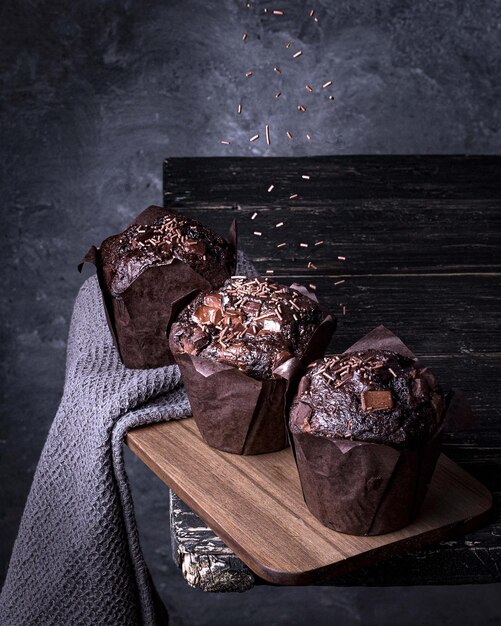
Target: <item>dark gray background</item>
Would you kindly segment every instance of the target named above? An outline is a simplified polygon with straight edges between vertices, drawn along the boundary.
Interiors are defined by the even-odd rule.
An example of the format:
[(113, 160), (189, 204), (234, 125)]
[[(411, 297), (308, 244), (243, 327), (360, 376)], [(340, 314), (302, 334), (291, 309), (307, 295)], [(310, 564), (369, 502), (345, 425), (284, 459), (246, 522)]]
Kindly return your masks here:
[[(0, 8), (2, 171), (1, 283), (2, 421), (0, 440), (1, 512), (0, 566), (2, 579), (35, 466), (62, 390), (67, 329), (73, 300), (82, 280), (74, 266), (88, 246), (119, 230), (148, 203), (162, 202), (161, 164), (165, 156), (391, 153), (500, 153), (499, 117), (501, 94), (500, 1), (383, 0), (254, 3), (251, 9), (237, 1), (97, 0), (77, 1), (3, 0)], [(495, 601), (500, 586), (408, 589), (261, 588), (242, 595), (205, 595), (188, 588), (170, 560), (166, 489), (137, 459), (128, 457), (146, 555), (162, 595), (171, 611), (173, 624), (304, 624), (307, 619), (318, 624), (490, 624), (501, 617)], [(336, 100), (329, 101), (325, 90), (310, 96), (303, 90), (306, 81), (316, 87), (332, 78)], [(255, 131), (263, 134), (265, 122), (272, 126), (272, 146), (247, 140)], [(264, 6), (286, 10), (284, 18), (262, 14)], [(291, 62), (291, 52), (302, 48), (304, 57)], [(302, 101), (309, 109), (300, 115), (294, 107)], [(318, 25), (307, 15), (311, 7), (316, 9)], [(239, 100), (245, 105), (242, 116), (235, 115)], [(279, 78), (272, 71), (277, 63), (284, 70)], [(272, 96), (278, 88), (285, 94), (277, 101)], [(285, 129), (294, 133), (294, 142), (286, 140)], [(243, 31), (250, 33), (246, 45), (240, 40)], [(231, 139), (231, 146), (220, 145), (220, 139)], [(253, 68), (253, 78), (243, 75)]]

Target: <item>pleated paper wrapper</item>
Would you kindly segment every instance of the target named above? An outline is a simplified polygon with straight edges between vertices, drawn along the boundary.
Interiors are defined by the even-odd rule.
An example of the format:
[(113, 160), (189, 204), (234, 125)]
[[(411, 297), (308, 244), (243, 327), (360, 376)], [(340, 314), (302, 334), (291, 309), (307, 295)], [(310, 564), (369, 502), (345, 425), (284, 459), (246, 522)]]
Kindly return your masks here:
[[(357, 535), (379, 535), (400, 529), (412, 522), (418, 515), (433, 475), (440, 452), (444, 423), (452, 411), (470, 411), (469, 407), (452, 401), (453, 397), (449, 394), (446, 400), (442, 418), (435, 432), (429, 440), (412, 449), (397, 449), (389, 445), (332, 438), (291, 430), (291, 440), (305, 501), (312, 514), (326, 526), (339, 532)], [(348, 349), (346, 353), (371, 349), (390, 350), (417, 361), (417, 358), (399, 338), (383, 326), (379, 326)], [(300, 423), (307, 416), (308, 406), (300, 402), (295, 405), (290, 421)], [(301, 380), (297, 394), (298, 398), (304, 386)], [(427, 375), (434, 381), (432, 374), (428, 370)]]
[[(181, 372), (184, 384), (189, 398), (193, 416), (203, 438), (207, 444), (222, 451), (244, 455), (250, 455), (275, 452), (288, 446), (287, 412), (291, 397), (291, 392), (308, 363), (324, 355), (336, 326), (336, 319), (327, 313), (322, 322), (313, 334), (301, 359), (293, 357), (276, 368), (271, 379), (257, 380), (233, 366), (186, 353), (174, 353)], [(314, 296), (298, 285), (290, 286), (316, 300)], [(171, 332), (171, 347), (174, 348), (172, 337), (175, 331), (174, 327)]]
[[(99, 248), (91, 247), (79, 266), (80, 271), (85, 261), (95, 265), (109, 327), (122, 361), (126, 367), (134, 369), (155, 368), (175, 363), (171, 352), (165, 330), (170, 326), (181, 308), (186, 305), (201, 291), (207, 291), (220, 286), (234, 272), (236, 252), (236, 226), (234, 222), (230, 228), (228, 239), (230, 247), (228, 266), (223, 268), (209, 281), (187, 264), (177, 259), (172, 259), (168, 264), (149, 266), (118, 297), (111, 294), (109, 287), (109, 279), (103, 270)], [(157, 218), (177, 212), (154, 206), (149, 206), (131, 224), (151, 225)]]

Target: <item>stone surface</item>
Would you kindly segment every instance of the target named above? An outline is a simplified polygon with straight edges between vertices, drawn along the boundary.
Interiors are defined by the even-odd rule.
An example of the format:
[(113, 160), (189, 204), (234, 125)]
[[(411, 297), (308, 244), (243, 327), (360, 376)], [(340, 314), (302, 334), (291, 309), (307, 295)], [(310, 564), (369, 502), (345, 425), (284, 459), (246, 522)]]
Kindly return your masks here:
[[(67, 329), (74, 297), (82, 280), (75, 267), (88, 246), (121, 229), (148, 203), (161, 203), (162, 160), (165, 156), (346, 154), (351, 153), (495, 153), (500, 151), (499, 108), (501, 70), (499, 0), (461, 1), (315, 1), (318, 26), (308, 17), (309, 4), (287, 1), (279, 3), (287, 15), (271, 17), (245, 7), (245, 2), (160, 1), (103, 0), (69, 3), (59, 0), (5, 0), (0, 23), (3, 56), (0, 62), (2, 227), (0, 233), (2, 275), (0, 348), (2, 389), (0, 447), (0, 579), (3, 575), (40, 450), (56, 409), (62, 389)], [(145, 540), (145, 549), (161, 591), (172, 611), (172, 624), (210, 623), (234, 624), (277, 623), (300, 624), (309, 606), (319, 624), (327, 623), (335, 610), (340, 623), (421, 623), (423, 619), (445, 624), (472, 621), (478, 606), (485, 607), (485, 624), (499, 616), (493, 588), (377, 590), (293, 589), (260, 588), (244, 596), (208, 596), (188, 588), (170, 559), (166, 490), (137, 462), (131, 462), (131, 475), (139, 497), (137, 504)], [(330, 102), (318, 85), (332, 78), (336, 100)], [(262, 140), (267, 121), (271, 127), (271, 147)], [(289, 53), (301, 49), (304, 55), (292, 61)], [(309, 95), (303, 87), (307, 81), (317, 90)], [(252, 144), (247, 139), (258, 131), (262, 137)], [(280, 78), (273, 73), (275, 63), (283, 69)], [(287, 128), (295, 135), (292, 143), (284, 136)], [(304, 114), (295, 109), (299, 102), (308, 107)], [(241, 117), (235, 113), (239, 100), (244, 107)], [(242, 32), (250, 33), (246, 45), (241, 42)], [(243, 76), (249, 68), (255, 70), (251, 79)], [(272, 98), (277, 89), (284, 93), (279, 100)], [(268, 3), (252, 3), (261, 10)], [(231, 146), (218, 143), (228, 137)]]

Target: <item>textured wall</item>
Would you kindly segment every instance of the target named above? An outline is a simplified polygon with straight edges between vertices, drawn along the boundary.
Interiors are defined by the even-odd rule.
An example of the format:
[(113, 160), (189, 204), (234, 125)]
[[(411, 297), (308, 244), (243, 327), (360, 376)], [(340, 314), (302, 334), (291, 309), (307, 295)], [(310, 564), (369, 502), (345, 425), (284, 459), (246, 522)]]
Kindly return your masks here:
[[(82, 0), (78, 2), (33, 0), (3, 0), (0, 10), (0, 61), (2, 216), (0, 253), (2, 270), (1, 335), (2, 424), (0, 438), (0, 490), (1, 514), (0, 569), (5, 567), (34, 468), (61, 393), (66, 335), (72, 302), (81, 280), (74, 267), (85, 247), (124, 226), (131, 217), (150, 202), (161, 202), (161, 162), (165, 156), (243, 154), (258, 155), (371, 153), (500, 153), (499, 104), (501, 98), (500, 1), (317, 0), (311, 3), (281, 1), (275, 8), (285, 9), (286, 16), (263, 15), (263, 1), (247, 9), (244, 2), (187, 0)], [(298, 614), (291, 609), (291, 590), (260, 590), (243, 597), (223, 598), (189, 594), (166, 561), (167, 537), (164, 491), (136, 462), (130, 462), (135, 485), (141, 488), (146, 548), (162, 589), (174, 585), (177, 600), (170, 599), (178, 624), (191, 623), (189, 614), (209, 625), (217, 611), (225, 611), (228, 625), (241, 612), (241, 624), (262, 623), (266, 614), (272, 623), (300, 623), (302, 598), (317, 602), (319, 624), (336, 608), (346, 623), (356, 623), (363, 617), (375, 624), (383, 613), (392, 622), (383, 602), (399, 607), (422, 599), (434, 607), (432, 591), (407, 590), (397, 605), (393, 592), (315, 590), (294, 593)], [(487, 589), (462, 594), (463, 611), (481, 596), (487, 602)], [(268, 148), (262, 138), (265, 123), (271, 124), (272, 144)], [(329, 91), (317, 88), (329, 78), (335, 83)], [(258, 131), (261, 139), (251, 144), (247, 139)], [(301, 49), (304, 55), (292, 61), (292, 52)], [(306, 82), (316, 89), (312, 95), (304, 90)], [(241, 117), (235, 111), (240, 100), (244, 107)], [(296, 104), (308, 106), (305, 113), (297, 112)], [(318, 25), (307, 13), (314, 7)], [(283, 70), (279, 77), (272, 70), (276, 64)], [(293, 132), (294, 141), (287, 140), (285, 130)], [(220, 139), (231, 139), (231, 146), (221, 145)], [(408, 609), (409, 620), (420, 617)], [(451, 590), (447, 598), (460, 602)], [(375, 601), (369, 613), (363, 606)]]

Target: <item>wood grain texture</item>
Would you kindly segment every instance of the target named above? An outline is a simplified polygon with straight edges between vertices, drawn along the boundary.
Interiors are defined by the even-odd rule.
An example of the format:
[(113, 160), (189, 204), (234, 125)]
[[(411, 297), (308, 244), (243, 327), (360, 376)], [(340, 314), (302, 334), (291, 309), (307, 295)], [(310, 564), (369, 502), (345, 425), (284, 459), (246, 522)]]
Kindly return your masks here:
[[(188, 216), (206, 223), (220, 233), (225, 234), (232, 220), (237, 218), (240, 244), (244, 250), (252, 251), (253, 260), (262, 271), (272, 268), (279, 274), (296, 274), (312, 276), (316, 273), (343, 273), (359, 275), (425, 273), (460, 274), (476, 272), (499, 272), (501, 267), (499, 249), (501, 242), (501, 216), (499, 199), (345, 199), (316, 197), (316, 181), (311, 181), (311, 194), (293, 202), (274, 205), (269, 203), (238, 204), (197, 201), (177, 205)], [(308, 261), (313, 261), (318, 269), (313, 271), (307, 269)], [(323, 239), (326, 244), (316, 247), (312, 244)], [(285, 241), (288, 246), (278, 249), (277, 245)], [(309, 243), (309, 248), (300, 247), (300, 242)], [(260, 238), (253, 234), (256, 230), (263, 233)], [(337, 259), (338, 255), (347, 257), (344, 262)], [(284, 223), (282, 227), (276, 228), (277, 223)], [(250, 219), (256, 211), (258, 217)]]
[(472, 528), (484, 519), (492, 504), (491, 496), (487, 489), (443, 454), (440, 460), (422, 513), (416, 521), (400, 531), (374, 537), (357, 537), (334, 532), (324, 526), (309, 513), (304, 502), (294, 461), (290, 450), (250, 457), (226, 454), (208, 447), (202, 439), (193, 418), (135, 429), (128, 435), (128, 444), (139, 457), (204, 519), (248, 566), (266, 581), (276, 584), (307, 584), (375, 562), (386, 556), (422, 546)]
[[(498, 288), (501, 282), (501, 275), (481, 274), (470, 280), (460, 275), (408, 275), (403, 278), (392, 276), (357, 276), (341, 274), (336, 276), (316, 275), (302, 282), (315, 285), (319, 300), (337, 316), (339, 324), (330, 346), (331, 351), (342, 350), (381, 323), (398, 335), (417, 353), (435, 355), (440, 354), (499, 353), (501, 346), (497, 340), (497, 332), (501, 322), (501, 292)], [(281, 281), (287, 284), (298, 281), (300, 276), (280, 276)], [(335, 282), (344, 278), (346, 282), (335, 287)], [(342, 305), (346, 305), (346, 315), (342, 317)]]
[[(457, 538), (441, 541), (421, 549), (389, 557), (380, 562), (344, 575), (338, 575), (322, 581), (320, 585), (343, 586), (379, 586), (444, 585), (491, 583), (501, 582), (501, 570), (500, 566), (501, 552), (498, 541), (501, 531), (499, 520)], [(179, 534), (184, 542), (183, 560), (188, 560), (191, 567), (191, 571), (182, 570), (187, 582), (204, 590), (219, 591), (241, 591), (237, 577), (242, 568), (247, 568), (228, 547), (228, 552), (234, 557), (212, 553), (212, 543), (217, 547), (221, 539), (213, 533), (204, 537), (203, 547), (189, 540), (196, 542), (197, 533), (189, 531), (191, 527), (206, 526), (205, 522), (184, 503), (170, 489), (171, 499), (182, 506), (183, 514), (188, 514), (189, 518), (179, 514), (180, 506), (176, 505), (170, 516), (176, 520), (171, 536), (176, 547)], [(214, 576), (214, 568), (207, 569), (207, 562), (224, 561), (225, 566), (230, 562), (234, 568), (231, 584), (226, 576)], [(495, 506), (499, 507), (500, 498), (498, 485), (498, 493), (494, 494)], [(254, 575), (254, 584), (268, 584), (262, 579)], [(173, 551), (176, 560), (178, 552)]]
[[(167, 203), (172, 203), (221, 202), (251, 205), (255, 203), (266, 204), (282, 203), (288, 200), (293, 188), (301, 195), (311, 181), (305, 181), (299, 186), (301, 174), (310, 174), (315, 181), (315, 189), (311, 196), (343, 199), (356, 198), (501, 198), (501, 186), (499, 174), (501, 166), (501, 156), (456, 156), (370, 155), (372, 156), (276, 157), (261, 158), (251, 157), (182, 158), (166, 159), (164, 163), (164, 196)], [(272, 182), (276, 187), (275, 195), (267, 193), (267, 188)]]

